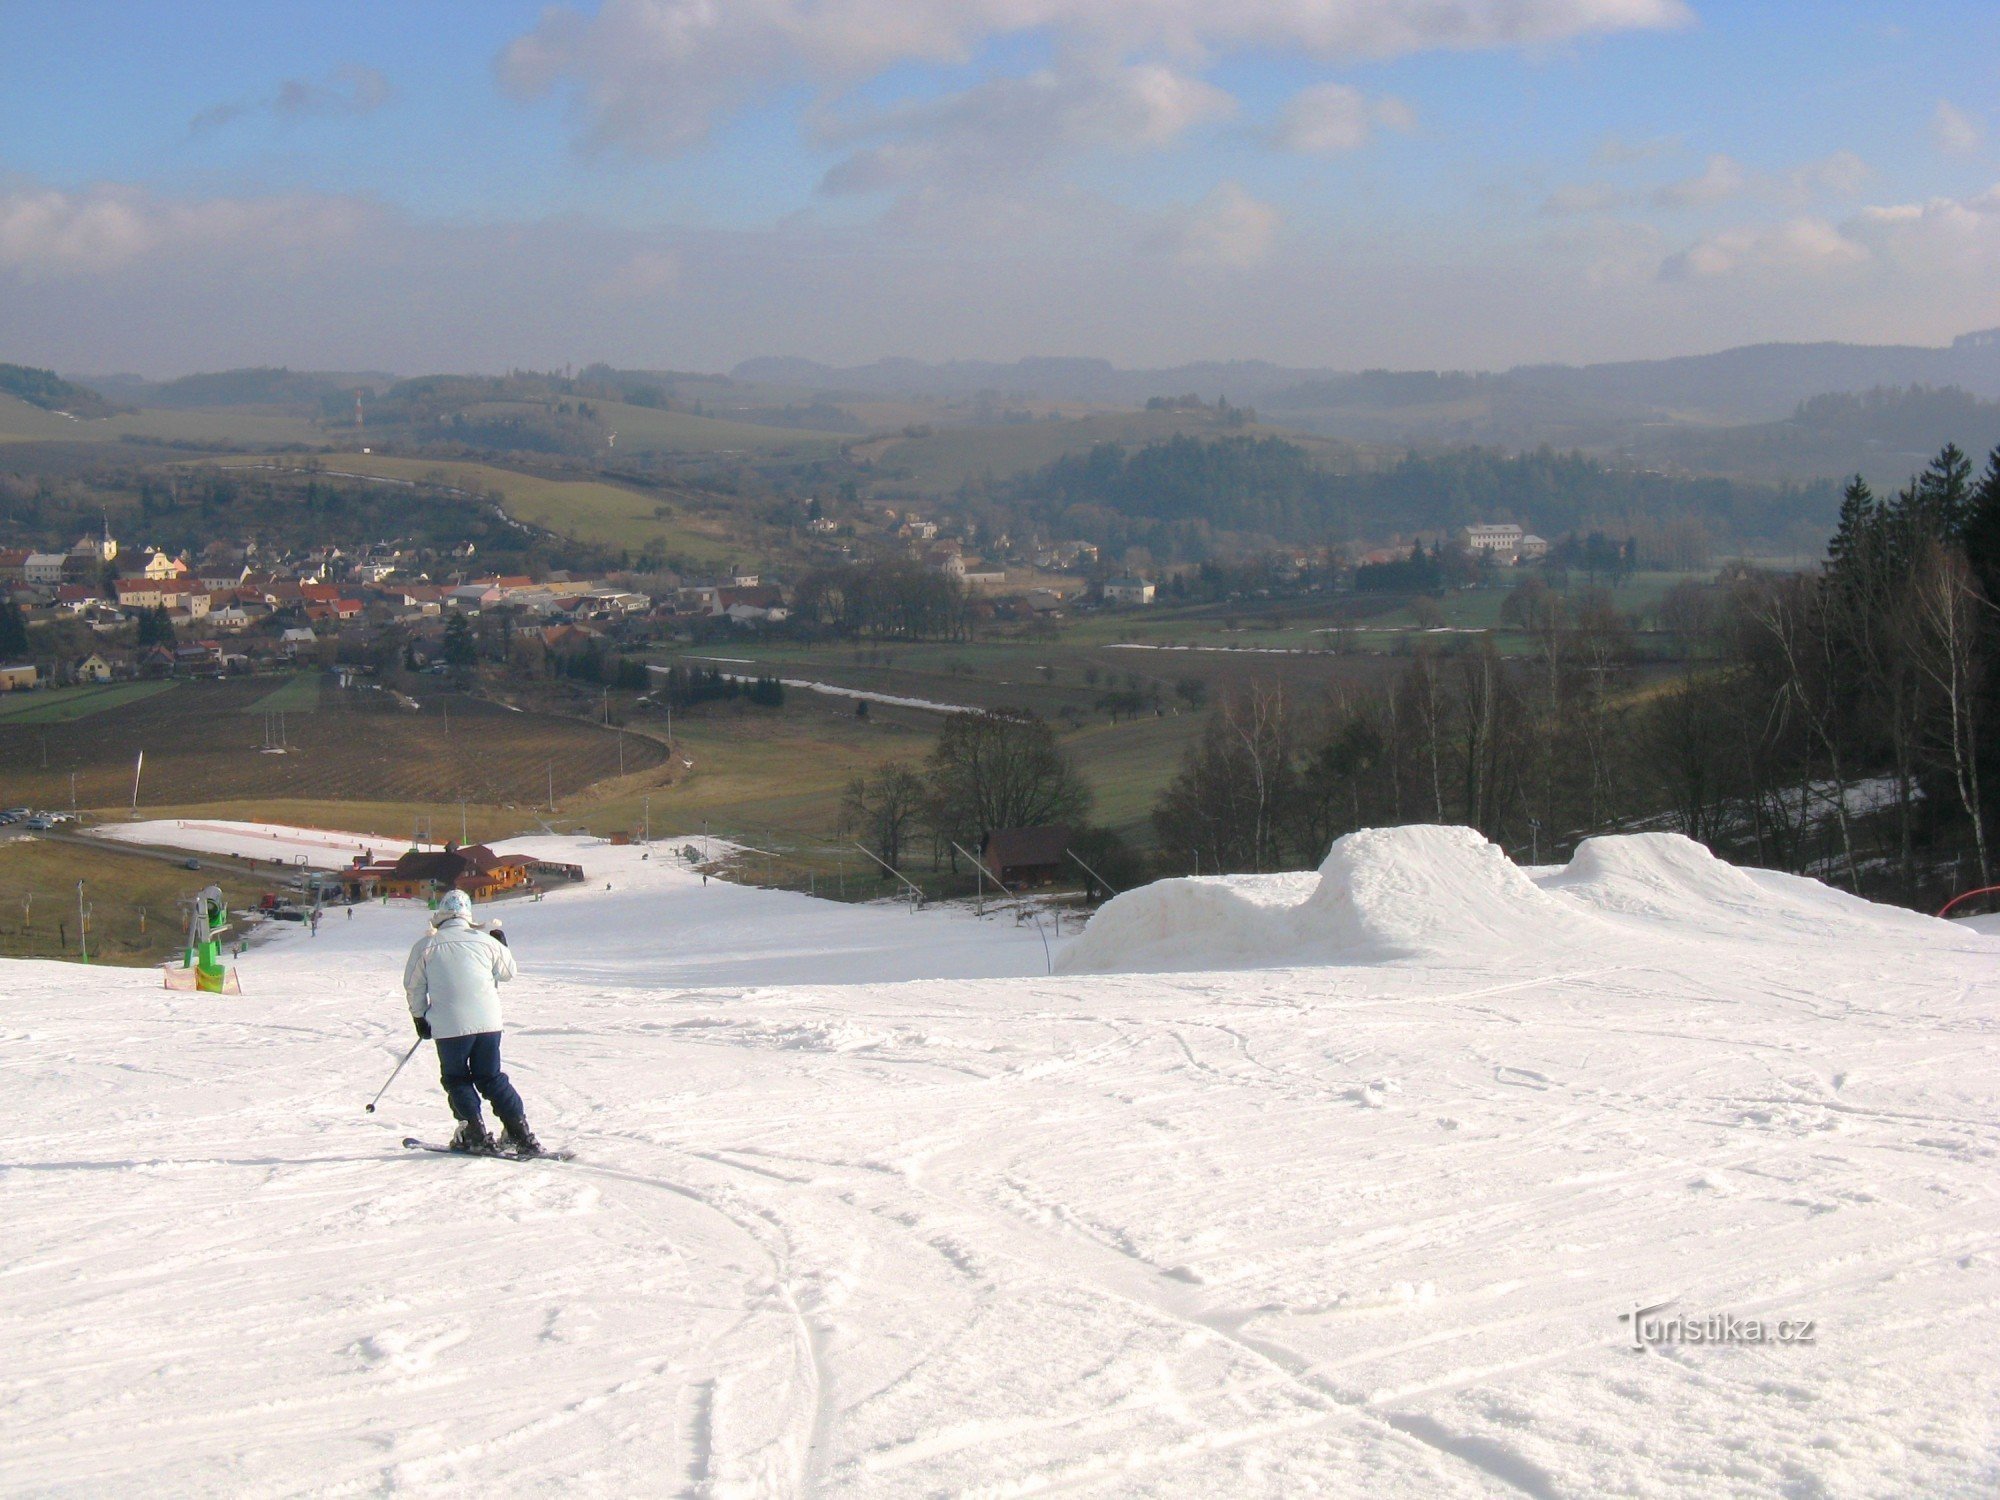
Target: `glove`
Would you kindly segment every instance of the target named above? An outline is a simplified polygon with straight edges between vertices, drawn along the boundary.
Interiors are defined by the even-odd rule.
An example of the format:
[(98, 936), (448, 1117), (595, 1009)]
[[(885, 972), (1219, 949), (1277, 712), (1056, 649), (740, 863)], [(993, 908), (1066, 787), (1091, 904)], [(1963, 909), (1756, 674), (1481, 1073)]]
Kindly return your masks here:
[(432, 1032), (430, 1024), (426, 1018), (420, 1017), (412, 1017), (416, 1033), (419, 1040), (431, 1040)]

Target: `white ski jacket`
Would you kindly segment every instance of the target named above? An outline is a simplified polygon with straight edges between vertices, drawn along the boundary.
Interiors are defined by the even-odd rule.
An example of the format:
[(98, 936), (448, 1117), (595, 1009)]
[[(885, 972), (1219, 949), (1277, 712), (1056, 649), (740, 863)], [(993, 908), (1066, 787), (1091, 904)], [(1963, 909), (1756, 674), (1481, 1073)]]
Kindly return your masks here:
[(413, 944), (405, 969), (404, 986), (411, 1015), (429, 1020), (433, 1038), (450, 1038), (502, 1030), (502, 1016), (497, 984), (517, 977), (518, 967), (509, 949), (457, 917), (451, 917)]

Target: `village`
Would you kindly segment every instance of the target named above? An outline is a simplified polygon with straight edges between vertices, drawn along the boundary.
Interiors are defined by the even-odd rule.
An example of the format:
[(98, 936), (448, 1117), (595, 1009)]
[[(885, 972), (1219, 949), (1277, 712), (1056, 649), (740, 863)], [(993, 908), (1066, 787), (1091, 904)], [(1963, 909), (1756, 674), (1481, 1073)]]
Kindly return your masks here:
[[(796, 586), (756, 571), (732, 569), (707, 579), (622, 570), (594, 575), (555, 568), (538, 576), (481, 572), (470, 542), (443, 556), (387, 540), (360, 547), (266, 548), (253, 539), (212, 541), (195, 553), (122, 546), (107, 523), (61, 551), (0, 550), (0, 590), (10, 621), (0, 623), (0, 693), (127, 680), (376, 666), (387, 643), (404, 669), (444, 671), (457, 664), (449, 636), (452, 618), (499, 623), (479, 632), (479, 652), (512, 661), (516, 644), (544, 660), (786, 626), (793, 618)], [(1186, 565), (1143, 574), (1110, 569), (1092, 543), (1068, 540), (1019, 548), (1000, 536), (983, 559), (933, 521), (883, 508), (868, 546), (841, 545), (841, 568), (889, 560), (942, 580), (965, 601), (967, 617), (1001, 626), (1188, 598), (1201, 570)], [(1479, 523), (1456, 531), (1371, 544), (1288, 549), (1238, 566), (1271, 585), (1301, 594), (1368, 586), (1366, 573), (1451, 554), (1462, 582), (1491, 569), (1538, 563), (1550, 555), (1550, 543), (1512, 523)], [(812, 506), (810, 532), (831, 534), (835, 527)]]

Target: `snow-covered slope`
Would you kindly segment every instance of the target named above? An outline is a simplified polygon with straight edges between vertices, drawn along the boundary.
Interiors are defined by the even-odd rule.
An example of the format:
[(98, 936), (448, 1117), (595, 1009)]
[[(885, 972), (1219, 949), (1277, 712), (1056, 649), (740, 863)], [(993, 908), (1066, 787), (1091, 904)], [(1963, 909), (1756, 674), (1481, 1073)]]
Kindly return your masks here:
[[(834, 906), (712, 883), (629, 851), (562, 843), (594, 881), (505, 914), (525, 975), (509, 994), (508, 1065), (543, 1136), (578, 1149), (570, 1165), (464, 1161), (401, 1151), (400, 1136), (448, 1129), (426, 1048), (371, 1117), (360, 1108), (410, 1042), (395, 981), (421, 913), (379, 906), (279, 937), (244, 958), (241, 999), (164, 992), (148, 975), (21, 962), (0, 966), (0, 1062), (7, 1070), (0, 1248), (0, 1490), (9, 1493), (915, 1495), (1987, 1495), (2000, 1483), (1999, 940), (1780, 878), (1726, 869), (1670, 839), (1600, 840), (1564, 870), (1523, 875), (1456, 830), (1419, 830), (1347, 841), (1318, 876), (1168, 884), (1112, 903), (1071, 961), (1126, 971), (1045, 976), (1039, 937), (1008, 922)], [(1812, 1344), (1634, 1348), (1621, 1313), (1671, 1299), (1663, 1313), (1814, 1320)]]

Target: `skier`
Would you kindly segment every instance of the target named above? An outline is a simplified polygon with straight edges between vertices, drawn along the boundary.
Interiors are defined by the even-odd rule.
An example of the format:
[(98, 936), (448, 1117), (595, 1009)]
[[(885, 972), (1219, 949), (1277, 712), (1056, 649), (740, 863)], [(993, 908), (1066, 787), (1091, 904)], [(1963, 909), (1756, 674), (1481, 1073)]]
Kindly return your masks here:
[[(527, 1125), (523, 1104), (501, 1069), (501, 1013), (497, 984), (515, 978), (519, 970), (508, 948), (485, 935), (473, 924), (471, 901), (461, 890), (446, 891), (432, 917), (432, 930), (412, 945), (403, 982), (418, 1038), (435, 1041), (443, 1085), (459, 1127), (450, 1144), (454, 1151), (491, 1155), (505, 1146), (521, 1156), (541, 1155), (543, 1149)], [(495, 1142), (487, 1131), (479, 1104), (483, 1094), (503, 1125), (504, 1142)]]

